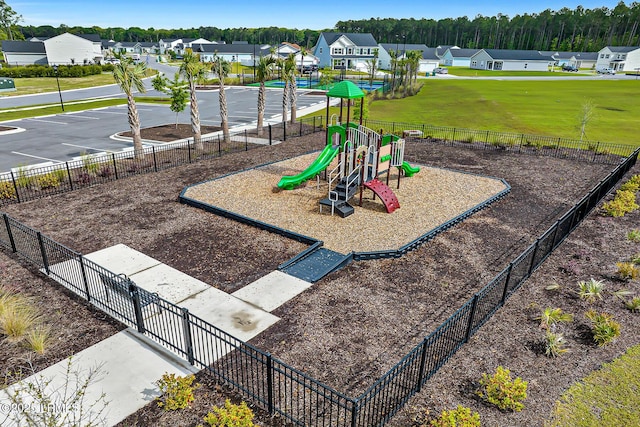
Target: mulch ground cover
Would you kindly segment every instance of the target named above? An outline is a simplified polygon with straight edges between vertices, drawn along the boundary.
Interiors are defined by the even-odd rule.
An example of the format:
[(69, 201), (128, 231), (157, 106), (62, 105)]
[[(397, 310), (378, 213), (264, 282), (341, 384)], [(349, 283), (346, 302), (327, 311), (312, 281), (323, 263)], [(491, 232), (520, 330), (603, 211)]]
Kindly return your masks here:
[[(402, 258), (354, 263), (322, 280), (274, 312), (281, 320), (251, 343), (330, 386), (355, 398), (491, 279), (609, 172), (613, 166), (490, 150), (480, 151), (429, 143), (408, 143), (406, 156), (411, 162), (504, 178), (513, 187), (510, 195)], [(625, 286), (637, 290), (637, 282), (621, 283), (614, 278), (615, 263), (640, 251), (636, 244), (626, 240), (626, 233), (640, 223), (637, 212), (620, 219), (604, 218), (595, 211), (486, 325), (427, 384), (389, 425), (409, 426), (419, 409), (428, 408), (434, 413), (460, 403), (480, 412), (484, 426), (541, 425), (564, 388), (639, 341), (640, 333), (632, 326), (636, 316), (626, 311), (618, 300), (608, 296), (595, 306), (612, 312), (622, 324), (623, 335), (608, 347), (597, 347), (590, 342), (583, 313), (587, 305), (575, 297), (576, 282), (594, 277), (609, 282), (611, 290)], [(131, 178), (3, 208), (8, 214), (79, 252), (88, 253), (121, 242), (224, 291), (232, 292), (268, 273), (305, 248), (303, 244), (177, 203), (178, 195), (184, 186), (250, 167), (295, 156), (324, 146), (322, 132), (264, 147)], [(530, 382), (526, 409), (520, 413), (504, 413), (486, 406), (473, 397), (472, 388), (483, 372), (492, 372), (500, 363)], [(226, 389), (200, 375), (201, 386), (193, 409), (167, 414), (152, 403), (120, 425), (197, 425), (211, 405), (223, 403)], [(576, 320), (566, 332), (572, 352), (557, 359), (548, 359), (540, 351), (541, 330), (533, 319), (538, 309), (552, 304), (575, 314)], [(2, 252), (3, 276), (17, 287), (39, 282), (28, 291), (54, 293), (61, 299), (74, 300), (33, 271)], [(96, 332), (93, 337), (102, 339), (119, 328), (82, 304), (64, 306), (63, 315)], [(0, 368), (6, 373), (16, 355), (10, 348), (4, 355)], [(69, 354), (51, 349), (51, 364)], [(558, 292), (544, 290), (552, 282), (560, 284)], [(279, 425), (261, 415), (262, 424)], [(44, 316), (56, 314), (43, 305)]]

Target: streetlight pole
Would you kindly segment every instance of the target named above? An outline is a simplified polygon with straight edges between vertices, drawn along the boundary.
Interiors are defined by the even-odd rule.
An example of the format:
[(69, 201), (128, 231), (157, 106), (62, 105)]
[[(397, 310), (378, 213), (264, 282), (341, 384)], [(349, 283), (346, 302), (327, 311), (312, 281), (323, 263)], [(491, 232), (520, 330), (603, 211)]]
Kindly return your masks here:
[(63, 112), (65, 111), (62, 97), (61, 92), (58, 75), (58, 65), (54, 65), (53, 67), (56, 78), (60, 101), (61, 107)]

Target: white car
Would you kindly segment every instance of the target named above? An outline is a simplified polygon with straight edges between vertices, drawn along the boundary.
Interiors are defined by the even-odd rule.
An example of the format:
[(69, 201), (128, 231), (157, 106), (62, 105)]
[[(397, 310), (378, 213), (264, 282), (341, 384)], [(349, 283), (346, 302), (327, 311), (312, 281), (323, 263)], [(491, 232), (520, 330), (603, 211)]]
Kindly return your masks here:
[(599, 70), (598, 71), (599, 74), (606, 74), (615, 75), (616, 73), (616, 71), (614, 69), (610, 68), (606, 67), (608, 68), (603, 68)]

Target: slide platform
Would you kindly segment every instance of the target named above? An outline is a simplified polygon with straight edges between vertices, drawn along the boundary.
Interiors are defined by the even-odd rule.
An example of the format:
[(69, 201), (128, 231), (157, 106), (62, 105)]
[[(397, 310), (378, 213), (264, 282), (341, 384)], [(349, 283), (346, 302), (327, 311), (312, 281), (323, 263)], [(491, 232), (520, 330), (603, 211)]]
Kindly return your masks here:
[(331, 145), (326, 145), (324, 149), (309, 167), (297, 175), (289, 176), (283, 176), (277, 185), (280, 188), (286, 190), (290, 190), (304, 182), (315, 177), (329, 166), (339, 151), (340, 146), (338, 145), (334, 147)]

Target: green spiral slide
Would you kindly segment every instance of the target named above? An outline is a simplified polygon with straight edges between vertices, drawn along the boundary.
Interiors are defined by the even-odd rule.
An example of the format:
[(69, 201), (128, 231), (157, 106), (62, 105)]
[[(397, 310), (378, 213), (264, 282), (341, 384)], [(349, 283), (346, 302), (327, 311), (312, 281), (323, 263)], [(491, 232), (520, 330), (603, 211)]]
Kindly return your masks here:
[(419, 172), (420, 168), (416, 166), (416, 167), (411, 166), (408, 162), (404, 161), (401, 166), (405, 174), (405, 176), (410, 177)]
[(299, 174), (291, 176), (283, 176), (277, 185), (280, 189), (289, 190), (306, 181), (313, 178), (328, 167), (339, 151), (340, 146), (338, 145), (334, 147), (330, 144), (328, 144), (310, 166)]

